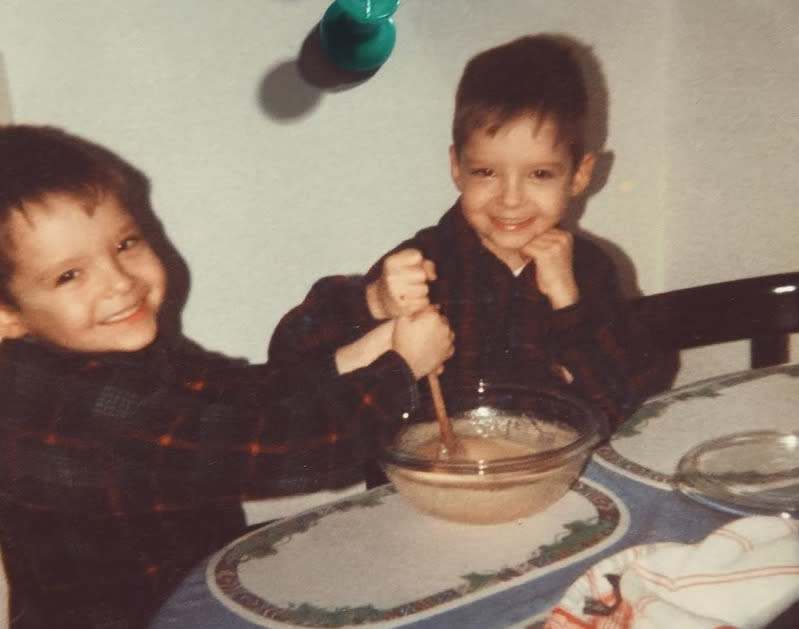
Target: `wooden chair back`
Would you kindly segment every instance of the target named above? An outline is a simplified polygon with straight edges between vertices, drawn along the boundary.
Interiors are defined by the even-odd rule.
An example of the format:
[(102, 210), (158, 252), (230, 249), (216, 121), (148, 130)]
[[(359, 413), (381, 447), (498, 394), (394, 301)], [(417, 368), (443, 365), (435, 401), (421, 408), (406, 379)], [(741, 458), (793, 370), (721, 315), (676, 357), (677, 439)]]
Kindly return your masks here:
[(678, 350), (746, 339), (750, 340), (750, 363), (753, 368), (785, 363), (790, 361), (789, 334), (799, 332), (799, 272), (795, 272), (739, 279), (644, 296), (633, 300), (633, 306), (641, 320), (652, 330), (656, 342), (665, 350)]

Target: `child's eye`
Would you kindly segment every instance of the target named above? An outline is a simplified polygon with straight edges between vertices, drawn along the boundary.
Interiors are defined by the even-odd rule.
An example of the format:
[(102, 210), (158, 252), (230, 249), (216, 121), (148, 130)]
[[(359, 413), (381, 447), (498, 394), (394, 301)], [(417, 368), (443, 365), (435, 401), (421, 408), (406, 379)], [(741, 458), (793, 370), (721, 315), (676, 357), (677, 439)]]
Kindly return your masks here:
[(141, 239), (138, 235), (133, 235), (127, 237), (120, 241), (117, 247), (117, 251), (125, 251), (135, 246)]
[(492, 169), (486, 168), (475, 168), (470, 171), (471, 175), (479, 177), (491, 177), (494, 173)]
[(552, 171), (545, 169), (537, 169), (532, 172), (532, 176), (534, 179), (545, 180), (550, 179), (554, 177), (554, 173)]
[(56, 280), (56, 286), (60, 286), (69, 282), (77, 278), (79, 274), (79, 271), (75, 269), (71, 269), (58, 276)]

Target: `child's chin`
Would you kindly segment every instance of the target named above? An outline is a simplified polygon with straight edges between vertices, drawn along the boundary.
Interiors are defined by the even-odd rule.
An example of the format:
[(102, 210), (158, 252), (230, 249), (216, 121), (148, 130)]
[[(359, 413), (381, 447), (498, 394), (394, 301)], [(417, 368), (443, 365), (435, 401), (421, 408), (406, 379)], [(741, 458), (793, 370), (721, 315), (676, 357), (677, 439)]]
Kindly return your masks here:
[(131, 339), (129, 343), (126, 343), (124, 348), (119, 351), (130, 351), (128, 352), (138, 351), (147, 347), (154, 341), (157, 335), (157, 329), (151, 334), (140, 337), (137, 339)]
[(108, 348), (102, 351), (117, 352), (133, 352), (141, 350), (150, 345), (155, 339), (157, 335), (157, 328), (154, 327), (150, 330), (144, 330), (135, 334), (130, 334), (118, 337), (108, 344)]

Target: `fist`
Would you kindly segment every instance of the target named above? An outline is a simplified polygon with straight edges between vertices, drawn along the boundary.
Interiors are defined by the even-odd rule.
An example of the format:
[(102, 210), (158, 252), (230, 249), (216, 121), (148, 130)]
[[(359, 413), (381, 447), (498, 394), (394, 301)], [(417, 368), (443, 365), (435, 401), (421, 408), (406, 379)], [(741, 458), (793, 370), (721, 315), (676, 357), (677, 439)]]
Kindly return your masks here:
[(421, 252), (415, 249), (405, 249), (388, 256), (384, 259), (381, 277), (367, 287), (367, 301), (371, 314), (377, 319), (385, 319), (412, 315), (420, 312), (430, 305), (428, 282), (436, 279), (435, 267), (433, 262), (424, 258)]
[(454, 354), (454, 335), (445, 316), (440, 314), (437, 308), (429, 306), (422, 311), (410, 316), (404, 316), (396, 319), (393, 334), (393, 349), (399, 353), (408, 364), (417, 380), (433, 372), (437, 373), (441, 371), (443, 363)]
[(540, 291), (548, 297), (553, 309), (560, 309), (576, 303), (579, 298), (579, 292), (573, 272), (573, 235), (569, 232), (557, 228), (553, 228), (531, 240), (522, 249), (522, 254), (533, 260), (536, 268), (536, 281)]

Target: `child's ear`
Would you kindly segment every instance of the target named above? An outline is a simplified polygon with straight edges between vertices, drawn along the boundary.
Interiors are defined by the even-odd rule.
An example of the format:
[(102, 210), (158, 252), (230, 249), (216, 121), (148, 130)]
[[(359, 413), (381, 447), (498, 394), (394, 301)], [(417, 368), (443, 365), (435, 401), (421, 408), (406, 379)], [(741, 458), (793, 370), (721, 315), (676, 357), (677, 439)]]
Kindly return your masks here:
[(590, 184), (592, 173), (596, 159), (595, 153), (587, 152), (580, 161), (572, 178), (571, 189), (571, 196), (576, 197), (583, 193)]
[(449, 150), (450, 168), (451, 176), (452, 180), (459, 192), (463, 190), (461, 188), (460, 177), (460, 166), (457, 154), (454, 146), (450, 146)]
[(19, 338), (27, 334), (28, 330), (23, 321), (20, 313), (6, 304), (0, 303), (0, 338)]

